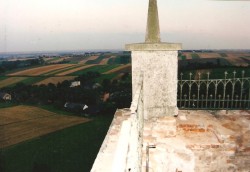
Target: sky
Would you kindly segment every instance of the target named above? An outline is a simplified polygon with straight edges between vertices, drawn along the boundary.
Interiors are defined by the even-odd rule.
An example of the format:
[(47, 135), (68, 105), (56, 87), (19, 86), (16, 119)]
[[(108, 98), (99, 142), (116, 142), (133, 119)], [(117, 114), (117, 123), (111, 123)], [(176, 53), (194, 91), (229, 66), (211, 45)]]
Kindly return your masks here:
[[(105, 49), (124, 49), (124, 44), (144, 42), (145, 38), (148, 4), (148, 0), (0, 0), (0, 52), (50, 51), (72, 50)], [(250, 1), (239, 1), (185, 0), (158, 0), (158, 6), (160, 23), (161, 37), (162, 42), (182, 43), (184, 49), (250, 49)]]

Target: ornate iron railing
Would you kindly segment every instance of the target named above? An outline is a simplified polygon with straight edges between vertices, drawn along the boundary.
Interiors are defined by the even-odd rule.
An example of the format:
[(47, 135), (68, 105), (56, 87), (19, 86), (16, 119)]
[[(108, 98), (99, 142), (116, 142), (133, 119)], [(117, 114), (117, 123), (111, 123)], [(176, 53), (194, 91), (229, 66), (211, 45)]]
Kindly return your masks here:
[(234, 71), (231, 78), (227, 78), (228, 72), (224, 73), (224, 79), (210, 79), (210, 72), (206, 73), (205, 79), (201, 78), (201, 73), (197, 73), (196, 78), (198, 79), (192, 79), (194, 78), (192, 73), (189, 74), (189, 80), (183, 80), (183, 73), (180, 74), (180, 79), (178, 82), (178, 105), (179, 109), (250, 109), (250, 77), (245, 77), (245, 73), (243, 70), (240, 78), (236, 78), (236, 72)]

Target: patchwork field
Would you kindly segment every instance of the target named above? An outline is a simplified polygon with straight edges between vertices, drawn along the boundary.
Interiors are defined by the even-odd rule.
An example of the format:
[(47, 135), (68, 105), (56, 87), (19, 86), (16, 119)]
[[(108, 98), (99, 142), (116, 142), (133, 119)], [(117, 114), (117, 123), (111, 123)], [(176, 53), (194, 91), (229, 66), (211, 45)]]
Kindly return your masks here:
[(100, 56), (91, 56), (87, 58), (79, 62), (79, 63), (84, 64), (88, 61), (91, 60), (95, 60)]
[(50, 65), (34, 68), (21, 71), (9, 74), (9, 76), (16, 76), (20, 75), (37, 76), (42, 74), (47, 73), (54, 70), (61, 69), (67, 67), (75, 65), (73, 64), (57, 64), (53, 65)]
[(103, 73), (104, 74), (108, 74), (120, 72), (123, 70), (130, 69), (131, 68), (131, 64), (125, 64), (127, 65), (122, 65), (118, 67), (115, 68)]
[(60, 115), (40, 108), (20, 105), (20, 106), (11, 107), (7, 108), (2, 108), (0, 116), (0, 148), (4, 148), (33, 138), (43, 135), (72, 126), (83, 123), (89, 121), (87, 119), (79, 117)]
[(28, 78), (26, 77), (9, 77), (9, 78), (1, 80), (0, 81), (0, 88), (1, 88), (11, 85), (15, 84), (24, 80)]
[(69, 66), (64, 68), (57, 69), (46, 73), (41, 74), (44, 76), (49, 76), (56, 75), (56, 74), (64, 72), (70, 70), (80, 67), (82, 65), (71, 65), (73, 66)]
[(221, 57), (221, 55), (217, 53), (197, 53), (200, 57), (201, 58), (217, 58)]
[(191, 53), (187, 52), (182, 53), (186, 56), (186, 60), (188, 60), (192, 59)]
[(96, 64), (88, 68), (81, 70), (79, 70), (70, 74), (71, 75), (77, 76), (79, 75), (86, 74), (88, 72), (93, 71), (98, 72), (103, 74), (108, 71), (116, 68), (120, 66), (121, 65), (96, 65)]
[(60, 73), (56, 74), (58, 76), (62, 76), (70, 74), (75, 72), (81, 70), (89, 68), (93, 66), (96, 66), (94, 65), (85, 65), (83, 66), (82, 66), (68, 70), (65, 71)]
[(50, 83), (55, 84), (59, 84), (57, 83), (62, 82), (66, 80), (72, 80), (77, 76), (62, 76), (60, 77), (50, 77), (36, 83), (33, 85), (39, 85), (44, 84), (46, 85)]
[(228, 57), (223, 57), (230, 62), (232, 65), (237, 66), (248, 66), (248, 62), (245, 62), (247, 61), (241, 58), (236, 55), (230, 54), (228, 54)]
[(69, 57), (62, 57), (64, 58), (60, 58), (56, 59), (56, 58), (49, 61), (47, 62), (53, 64), (54, 63), (58, 63), (63, 61), (69, 59)]

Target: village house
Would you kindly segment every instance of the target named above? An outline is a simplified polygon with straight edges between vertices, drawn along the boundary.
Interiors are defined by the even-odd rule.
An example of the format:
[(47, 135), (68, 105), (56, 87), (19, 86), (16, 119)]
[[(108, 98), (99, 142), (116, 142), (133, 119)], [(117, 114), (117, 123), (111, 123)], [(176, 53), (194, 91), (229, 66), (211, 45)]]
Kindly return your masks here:
[(0, 92), (0, 100), (10, 101), (11, 99), (11, 95), (7, 93)]

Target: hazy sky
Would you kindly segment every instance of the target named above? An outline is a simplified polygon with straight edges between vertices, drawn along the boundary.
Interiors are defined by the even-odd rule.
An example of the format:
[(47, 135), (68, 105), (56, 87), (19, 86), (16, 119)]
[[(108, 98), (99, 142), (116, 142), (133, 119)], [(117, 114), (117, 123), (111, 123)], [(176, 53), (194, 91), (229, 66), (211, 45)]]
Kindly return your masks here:
[[(27, 51), (60, 50), (108, 49), (123, 49), (125, 43), (131, 43), (144, 42), (148, 4), (148, 0), (0, 0), (0, 52)], [(182, 43), (184, 49), (218, 49), (223, 48), (246, 49), (250, 49), (250, 1), (219, 1), (197, 0), (158, 0), (158, 4), (161, 33), (161, 40), (164, 42), (177, 42)]]

